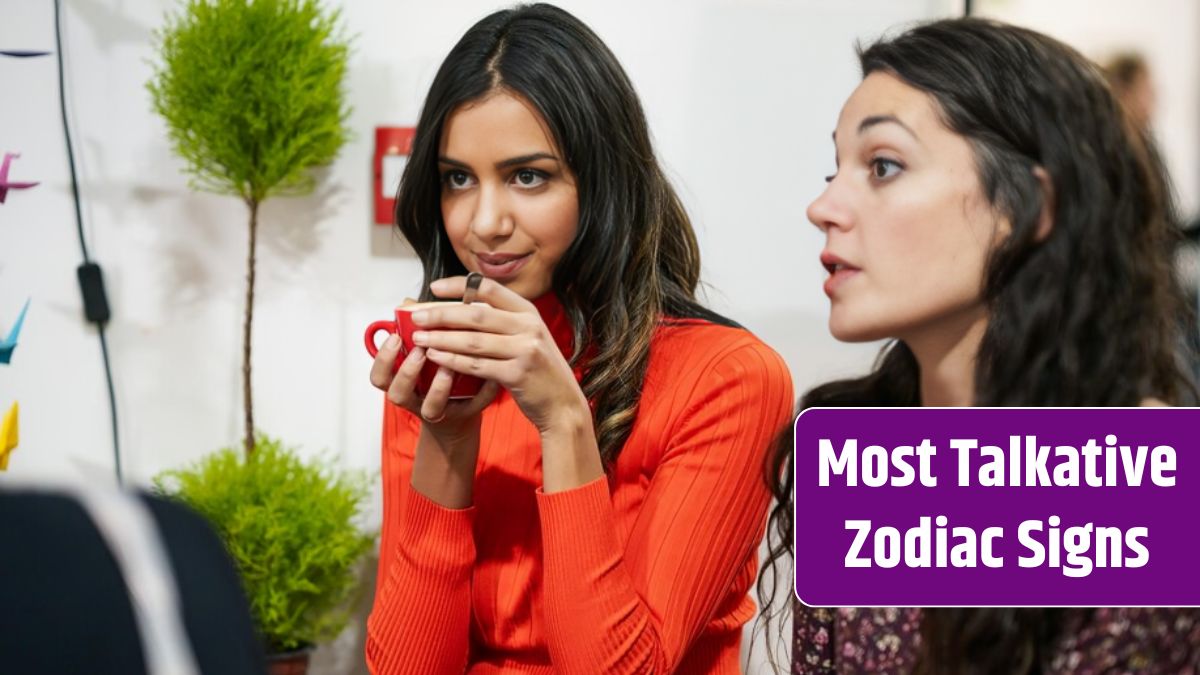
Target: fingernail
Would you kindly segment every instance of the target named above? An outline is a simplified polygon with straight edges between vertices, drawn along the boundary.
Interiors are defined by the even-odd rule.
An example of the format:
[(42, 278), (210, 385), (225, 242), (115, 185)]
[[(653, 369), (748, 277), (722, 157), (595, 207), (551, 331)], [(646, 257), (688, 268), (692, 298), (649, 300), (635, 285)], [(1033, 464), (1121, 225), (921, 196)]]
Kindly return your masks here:
[(425, 324), (428, 320), (428, 311), (419, 311), (412, 314), (412, 319), (415, 324)]
[(428, 338), (428, 333), (424, 331), (415, 331), (412, 335), (413, 342), (417, 345), (426, 345)]
[(414, 362), (418, 363), (424, 360), (425, 356), (426, 356), (425, 349), (421, 347), (416, 347), (409, 353), (408, 358), (413, 360)]
[(431, 283), (430, 288), (431, 291), (436, 292), (442, 289), (447, 283), (443, 280), (439, 279)]
[(385, 341), (384, 347), (389, 350), (397, 348), (400, 342), (400, 338), (398, 336), (393, 334)]

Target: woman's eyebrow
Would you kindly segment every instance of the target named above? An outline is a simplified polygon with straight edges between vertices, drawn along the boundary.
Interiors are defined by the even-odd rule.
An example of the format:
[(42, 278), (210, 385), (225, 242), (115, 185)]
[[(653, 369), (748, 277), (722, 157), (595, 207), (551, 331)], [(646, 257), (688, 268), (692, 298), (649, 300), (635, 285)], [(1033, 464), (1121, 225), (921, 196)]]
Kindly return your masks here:
[[(864, 133), (870, 128), (881, 124), (890, 123), (898, 125), (919, 142), (919, 138), (913, 130), (895, 115), (888, 114), (868, 116), (861, 121), (856, 132), (860, 135)], [(835, 142), (837, 137), (836, 130), (831, 134)]]
[(532, 154), (523, 155), (504, 160), (495, 164), (498, 169), (545, 159), (558, 161), (558, 159), (554, 154), (543, 152), (530, 153)]
[(887, 123), (892, 123), (899, 126), (915, 139), (918, 138), (916, 133), (907, 125), (895, 115), (887, 114), (883, 115), (875, 115), (866, 117), (860, 123), (857, 130), (860, 135), (870, 128), (877, 125)]
[[(503, 160), (495, 164), (496, 168), (505, 168), (535, 161), (549, 159), (547, 160), (559, 161), (558, 157), (550, 153), (544, 152), (529, 153), (531, 154), (522, 155)], [(465, 162), (443, 155), (438, 158), (439, 163), (445, 164), (469, 170), (470, 166)]]

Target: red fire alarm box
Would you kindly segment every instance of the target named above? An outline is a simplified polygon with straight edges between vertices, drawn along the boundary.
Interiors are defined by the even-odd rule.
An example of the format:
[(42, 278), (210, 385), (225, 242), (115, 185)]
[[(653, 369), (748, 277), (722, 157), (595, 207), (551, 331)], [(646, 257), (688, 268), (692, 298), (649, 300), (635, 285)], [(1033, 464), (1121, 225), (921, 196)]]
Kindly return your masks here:
[(377, 127), (375, 131), (375, 149), (373, 166), (374, 182), (375, 224), (390, 225), (393, 221), (395, 199), (401, 177), (410, 152), (416, 129), (410, 127)]

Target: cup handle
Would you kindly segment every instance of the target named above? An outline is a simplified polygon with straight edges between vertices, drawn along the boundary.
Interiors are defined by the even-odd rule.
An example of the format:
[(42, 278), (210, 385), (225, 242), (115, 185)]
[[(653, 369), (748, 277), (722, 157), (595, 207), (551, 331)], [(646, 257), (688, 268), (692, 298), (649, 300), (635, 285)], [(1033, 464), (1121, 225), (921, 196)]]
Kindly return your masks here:
[(366, 330), (364, 337), (366, 348), (372, 358), (376, 357), (378, 352), (378, 347), (375, 342), (378, 332), (385, 331), (391, 334), (396, 334), (397, 330), (396, 324), (394, 320), (382, 320), (371, 323)]

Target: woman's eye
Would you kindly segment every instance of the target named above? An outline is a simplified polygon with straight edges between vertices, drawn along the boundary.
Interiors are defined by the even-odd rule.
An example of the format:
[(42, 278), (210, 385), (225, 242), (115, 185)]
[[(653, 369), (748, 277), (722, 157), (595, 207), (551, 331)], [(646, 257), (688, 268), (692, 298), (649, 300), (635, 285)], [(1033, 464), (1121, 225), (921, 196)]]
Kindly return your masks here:
[(514, 175), (514, 180), (520, 186), (526, 188), (539, 187), (546, 179), (545, 173), (530, 169), (523, 169), (518, 171)]
[(452, 189), (462, 189), (470, 185), (471, 178), (466, 172), (459, 170), (446, 171), (443, 178), (446, 185)]
[(884, 158), (874, 158), (871, 162), (871, 169), (872, 177), (878, 180), (884, 180), (892, 178), (904, 169), (903, 165), (896, 161)]

